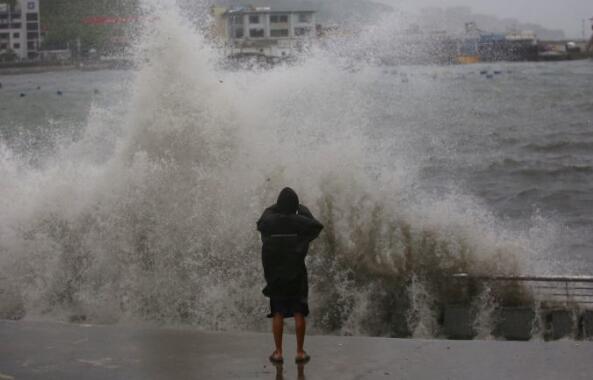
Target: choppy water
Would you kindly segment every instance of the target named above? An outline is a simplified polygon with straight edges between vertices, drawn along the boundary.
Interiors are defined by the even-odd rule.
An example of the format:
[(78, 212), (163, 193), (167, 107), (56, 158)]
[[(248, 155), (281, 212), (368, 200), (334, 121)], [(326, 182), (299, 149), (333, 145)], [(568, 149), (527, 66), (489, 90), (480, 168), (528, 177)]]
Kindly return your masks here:
[[(130, 318), (189, 323), (212, 329), (259, 329), (265, 326), (258, 239), (254, 223), (262, 209), (274, 201), (277, 191), (286, 184), (295, 189), (327, 228), (311, 250), (312, 322), (318, 331), (378, 335), (406, 335), (397, 324), (406, 319), (409, 333), (432, 335), (435, 305), (456, 296), (442, 289), (450, 274), (458, 271), (543, 274), (589, 274), (593, 268), (593, 63), (585, 62), (538, 64), (500, 64), (442, 67), (373, 67), (316, 51), (298, 65), (258, 71), (226, 71), (217, 65), (219, 55), (173, 13), (160, 15), (155, 30), (139, 42), (142, 59), (138, 71), (71, 72), (1, 77), (0, 102), (0, 280), (15, 294), (30, 315), (84, 314), (95, 321), (110, 322)], [(482, 70), (497, 71), (492, 80), (480, 74)]]

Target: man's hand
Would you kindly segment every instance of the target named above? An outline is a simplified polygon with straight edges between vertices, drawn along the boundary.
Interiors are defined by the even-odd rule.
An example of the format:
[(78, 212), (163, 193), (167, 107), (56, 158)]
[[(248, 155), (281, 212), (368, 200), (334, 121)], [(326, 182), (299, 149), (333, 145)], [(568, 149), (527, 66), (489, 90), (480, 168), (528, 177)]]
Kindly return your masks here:
[(301, 204), (300, 204), (298, 209), (297, 211), (298, 215), (301, 215), (311, 219), (314, 219), (313, 215), (307, 207)]

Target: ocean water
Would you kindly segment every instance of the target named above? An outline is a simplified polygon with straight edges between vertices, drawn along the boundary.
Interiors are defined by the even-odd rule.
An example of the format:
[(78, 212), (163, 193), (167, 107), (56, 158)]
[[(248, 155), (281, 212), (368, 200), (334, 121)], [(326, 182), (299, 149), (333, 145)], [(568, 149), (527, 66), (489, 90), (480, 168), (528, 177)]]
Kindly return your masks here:
[(25, 315), (64, 319), (74, 314), (102, 324), (135, 319), (189, 324), (212, 330), (264, 329), (266, 310), (255, 221), (284, 185), (293, 187), (326, 227), (310, 256), (312, 330), (325, 333), (434, 336), (438, 305), (455, 300), (457, 289), (442, 290), (455, 272), (548, 275), (591, 274), (593, 265), (593, 64), (589, 61), (553, 63), (503, 63), (460, 66), (375, 66), (315, 48), (297, 64), (269, 69), (225, 70), (219, 53), (173, 9), (163, 13), (138, 43), (136, 71), (61, 72), (0, 77), (0, 284), (17, 308)]

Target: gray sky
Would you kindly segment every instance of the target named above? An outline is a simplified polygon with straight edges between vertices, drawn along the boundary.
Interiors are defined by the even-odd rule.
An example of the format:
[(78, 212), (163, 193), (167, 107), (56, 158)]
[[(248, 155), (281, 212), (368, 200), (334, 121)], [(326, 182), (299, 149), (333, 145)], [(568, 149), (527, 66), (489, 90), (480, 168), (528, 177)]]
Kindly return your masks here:
[(401, 5), (403, 9), (413, 10), (428, 6), (438, 6), (443, 7), (461, 5), (470, 6), (475, 13), (483, 13), (490, 14), (505, 18), (510, 17), (515, 18), (522, 22), (533, 22), (550, 29), (563, 29), (569, 38), (582, 37), (582, 20), (587, 18), (587, 36), (591, 36), (590, 22), (588, 21), (593, 15), (593, 0), (379, 0), (385, 3), (396, 6)]

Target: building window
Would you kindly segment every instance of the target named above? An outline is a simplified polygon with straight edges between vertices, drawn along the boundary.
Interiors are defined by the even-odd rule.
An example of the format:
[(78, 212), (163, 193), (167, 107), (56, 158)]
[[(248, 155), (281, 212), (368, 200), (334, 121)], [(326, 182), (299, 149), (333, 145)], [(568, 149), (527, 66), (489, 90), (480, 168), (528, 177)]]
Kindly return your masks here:
[(33, 31), (34, 29), (34, 31), (38, 30), (39, 26), (38, 27), (38, 23), (30, 23), (28, 24), (27, 25), (27, 30), (29, 31)]
[(296, 36), (304, 36), (309, 34), (310, 33), (310, 29), (308, 28), (304, 28), (300, 27), (302, 28), (295, 28), (294, 31)]
[(9, 33), (0, 33), (0, 39), (8, 39), (9, 37)]
[(258, 28), (256, 29), (250, 29), (249, 33), (251, 38), (263, 38), (264, 36), (264, 29)]
[(13, 33), (13, 38), (20, 38), (20, 33)]
[(14, 43), (13, 46), (14, 49), (20, 49), (20, 43)]
[(16, 29), (20, 29), (21, 27), (21, 23), (13, 23), (11, 26), (11, 28)]
[(289, 33), (289, 30), (287, 29), (273, 29), (270, 31), (271, 37), (288, 37)]
[(6, 50), (8, 48), (8, 44), (4, 43), (3, 43), (1, 44), (0, 45), (0, 50)]
[(239, 16), (232, 16), (231, 21), (232, 19), (232, 24), (237, 25), (242, 25), (243, 23), (243, 16), (241, 15), (237, 15)]
[(307, 13), (299, 13), (298, 16), (298, 21), (301, 23), (310, 23), (311, 21), (311, 15)]
[(30, 40), (38, 39), (39, 37), (38, 38), (38, 33), (36, 32), (28, 32), (27, 35), (27, 39)]
[(37, 21), (38, 19), (38, 14), (36, 13), (28, 13), (26, 16), (26, 20), (29, 21)]
[(35, 2), (28, 2), (27, 6), (28, 10), (35, 10)]
[(243, 38), (244, 36), (244, 32), (242, 28), (238, 28), (240, 29), (235, 29), (234, 34), (234, 38)]
[(249, 23), (252, 24), (259, 24), (260, 20), (259, 22), (260, 18), (259, 15), (250, 15), (249, 18)]
[(36, 48), (36, 46), (34, 45), (36, 45), (34, 41), (29, 41), (27, 44), (27, 48), (30, 50), (32, 50)]
[(273, 23), (287, 23), (288, 21), (288, 15), (273, 15), (271, 16), (270, 17), (270, 22)]

